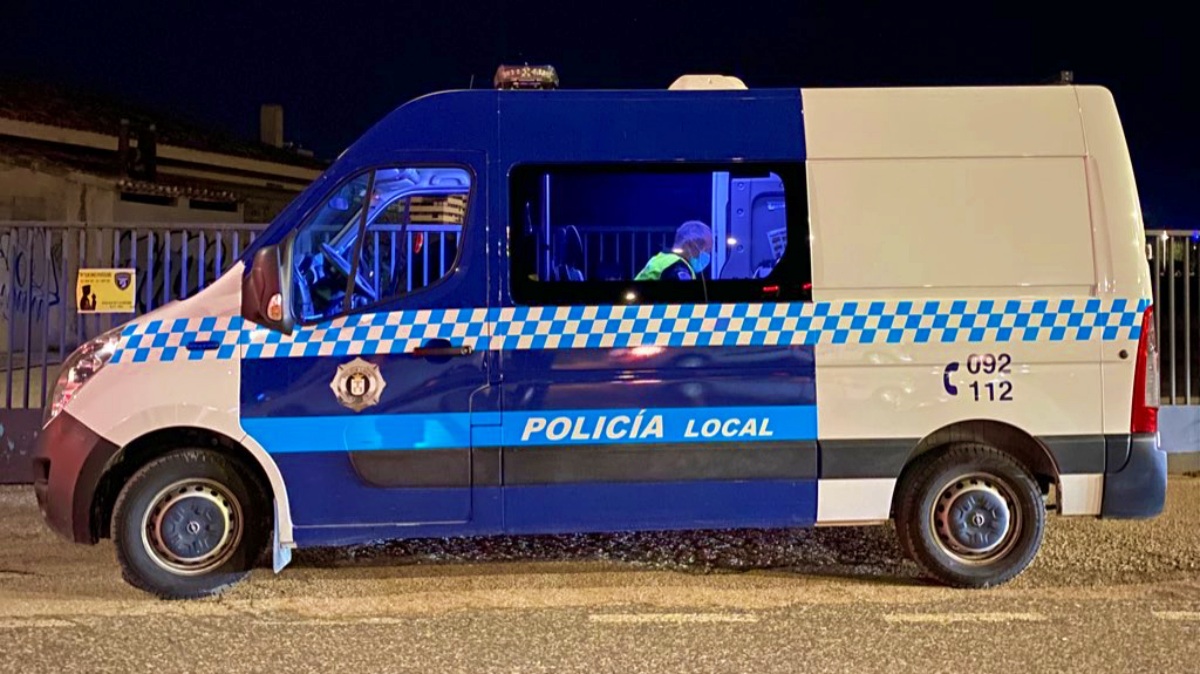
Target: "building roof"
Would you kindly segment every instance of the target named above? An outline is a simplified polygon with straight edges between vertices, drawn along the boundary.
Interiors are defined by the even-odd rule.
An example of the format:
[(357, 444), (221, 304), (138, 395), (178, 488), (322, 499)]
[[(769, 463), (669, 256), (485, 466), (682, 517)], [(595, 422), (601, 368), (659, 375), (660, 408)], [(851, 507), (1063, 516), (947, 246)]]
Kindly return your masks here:
[(121, 172), (114, 152), (79, 146), (54, 143), (19, 137), (0, 135), (0, 156), (8, 162), (32, 168), (40, 168), (57, 167), (103, 177), (119, 178)]
[(51, 143), (30, 139), (0, 136), (0, 155), (6, 162), (43, 171), (56, 169), (68, 171), (76, 171), (90, 175), (113, 180), (121, 192), (169, 196), (185, 196), (194, 198), (230, 201), (247, 191), (247, 186), (222, 184), (215, 180), (200, 180), (160, 173), (154, 182), (126, 178), (116, 163), (113, 153), (86, 147)]
[(228, 133), (212, 129), (171, 114), (162, 114), (144, 107), (116, 100), (110, 97), (46, 84), (0, 77), (0, 117), (39, 124), (117, 136), (122, 119), (128, 119), (133, 126), (156, 125), (158, 145), (167, 145), (318, 170), (326, 168), (327, 162), (253, 140), (242, 139)]

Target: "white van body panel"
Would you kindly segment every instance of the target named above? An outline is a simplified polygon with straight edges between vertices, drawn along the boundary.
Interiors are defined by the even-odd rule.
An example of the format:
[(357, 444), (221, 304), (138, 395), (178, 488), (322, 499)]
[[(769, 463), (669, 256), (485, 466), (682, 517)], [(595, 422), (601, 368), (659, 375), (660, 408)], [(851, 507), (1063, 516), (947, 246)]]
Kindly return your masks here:
[[(1046, 344), (1018, 343), (862, 345), (846, 348), (840, 345), (820, 344), (815, 347), (820, 368), (817, 376), (818, 426), (822, 440), (866, 438), (907, 438), (916, 441), (956, 422), (985, 418), (1005, 422), (1036, 436), (1095, 433), (1101, 409), (1101, 373), (1096, 361), (1098, 349), (1092, 342)], [(944, 385), (944, 369), (950, 361), (964, 361), (972, 353), (1008, 354), (1012, 356), (1012, 401), (990, 403), (974, 401), (970, 382), (972, 378), (964, 368), (950, 375), (950, 384), (958, 388), (958, 396), (950, 396)]]
[[(1100, 292), (1115, 296), (1152, 298), (1152, 290), (1143, 220), (1131, 160), (1115, 103), (1109, 90), (1098, 87), (1077, 87), (1077, 92), (1088, 155), (1089, 194), (1098, 247), (1108, 256), (1108, 274), (1100, 280)], [(1105, 392), (1113, 392), (1104, 398), (1103, 433), (1127, 433), (1131, 412), (1132, 397), (1121, 393), (1133, 391), (1134, 369), (1119, 355), (1124, 347), (1121, 343), (1103, 343), (1101, 357)]]
[(814, 160), (809, 162), (810, 216), (814, 246), (813, 286), (823, 300), (921, 297), (953, 297), (1088, 296), (1096, 285), (1085, 169), (1082, 158), (1007, 158)]
[[(810, 226), (813, 250), (813, 300), (818, 301), (883, 300), (888, 307), (901, 300), (995, 300), (1126, 298), (1135, 303), (1151, 297), (1142, 225), (1128, 154), (1111, 95), (1096, 87), (1010, 87), (1006, 88), (803, 90)], [(820, 344), (816, 347), (818, 428), (821, 440), (911, 439), (914, 443), (947, 426), (977, 419), (1003, 421), (1034, 437), (1129, 433), (1134, 344), (1123, 340), (1039, 341), (935, 344)], [(1012, 356), (1012, 401), (979, 403), (962, 393), (970, 378), (962, 371), (946, 375), (946, 366), (980, 353)], [(893, 498), (852, 498), (867, 485), (825, 480), (819, 492), (819, 522), (884, 520)], [(1103, 474), (1073, 474), (1060, 479), (1058, 503), (1061, 514), (1096, 515), (1101, 509)], [(958, 387), (958, 396), (949, 395), (947, 385)]]
[(802, 89), (807, 160), (1009, 157), (1081, 157), (1085, 147), (1079, 120), (1079, 105), (1071, 87), (967, 87), (959, 88)]
[(897, 481), (893, 478), (868, 478), (852, 479), (824, 479), (819, 482), (817, 510), (817, 521), (819, 526), (856, 525), (885, 522), (890, 518), (891, 500)]
[(1103, 500), (1104, 474), (1066, 474), (1059, 477), (1059, 485), (1061, 492), (1059, 499), (1059, 514), (1065, 516), (1074, 516), (1095, 515), (1101, 512)]
[[(292, 527), (286, 486), (273, 458), (248, 436), (241, 426), (239, 410), (241, 376), (240, 357), (229, 359), (180, 359), (153, 362), (152, 366), (103, 368), (69, 403), (69, 410), (78, 420), (121, 448), (156, 430), (183, 427), (205, 429), (225, 436), (245, 447), (264, 470), (274, 492), (279, 519), (280, 536), (283, 543), (292, 542)], [(137, 319), (137, 324), (204, 317), (229, 317), (239, 315), (241, 307), (241, 281), (245, 266), (239, 262), (217, 280), (193, 297), (166, 305)], [(166, 345), (183, 347), (178, 333)]]

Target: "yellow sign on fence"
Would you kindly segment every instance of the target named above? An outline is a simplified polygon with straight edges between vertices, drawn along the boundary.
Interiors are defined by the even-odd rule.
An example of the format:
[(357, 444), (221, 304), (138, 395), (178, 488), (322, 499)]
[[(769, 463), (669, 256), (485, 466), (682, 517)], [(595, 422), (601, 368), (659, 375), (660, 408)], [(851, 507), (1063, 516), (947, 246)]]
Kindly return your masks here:
[(79, 313), (135, 313), (136, 269), (79, 269), (77, 281), (76, 305)]

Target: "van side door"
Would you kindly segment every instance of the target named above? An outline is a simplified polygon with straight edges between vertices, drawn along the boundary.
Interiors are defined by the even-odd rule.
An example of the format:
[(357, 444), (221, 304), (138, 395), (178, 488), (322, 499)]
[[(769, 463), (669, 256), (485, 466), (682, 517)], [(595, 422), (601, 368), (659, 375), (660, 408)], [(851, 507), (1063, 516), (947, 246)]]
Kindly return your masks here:
[[(792, 339), (801, 333), (809, 262), (802, 163), (778, 165), (623, 165), (519, 167), (512, 172), (509, 279), (493, 342), (502, 357), (504, 493), (508, 531), (587, 531), (742, 526), (789, 526), (810, 524), (815, 520), (817, 467), (814, 347)], [(680, 239), (705, 235), (712, 239), (703, 245)], [(740, 201), (730, 193), (741, 190), (756, 196)]]

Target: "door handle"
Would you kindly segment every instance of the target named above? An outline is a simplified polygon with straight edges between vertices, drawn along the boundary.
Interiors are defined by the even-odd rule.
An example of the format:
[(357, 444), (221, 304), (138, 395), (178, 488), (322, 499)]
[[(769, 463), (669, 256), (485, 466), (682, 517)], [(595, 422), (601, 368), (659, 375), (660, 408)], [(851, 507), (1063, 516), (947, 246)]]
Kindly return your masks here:
[(473, 347), (468, 345), (458, 346), (453, 346), (449, 340), (441, 339), (431, 339), (412, 351), (412, 355), (419, 357), (457, 357), (469, 355), (473, 353)]
[(190, 351), (204, 351), (217, 350), (222, 344), (216, 340), (208, 340), (204, 341), (198, 340), (187, 343), (186, 348)]

